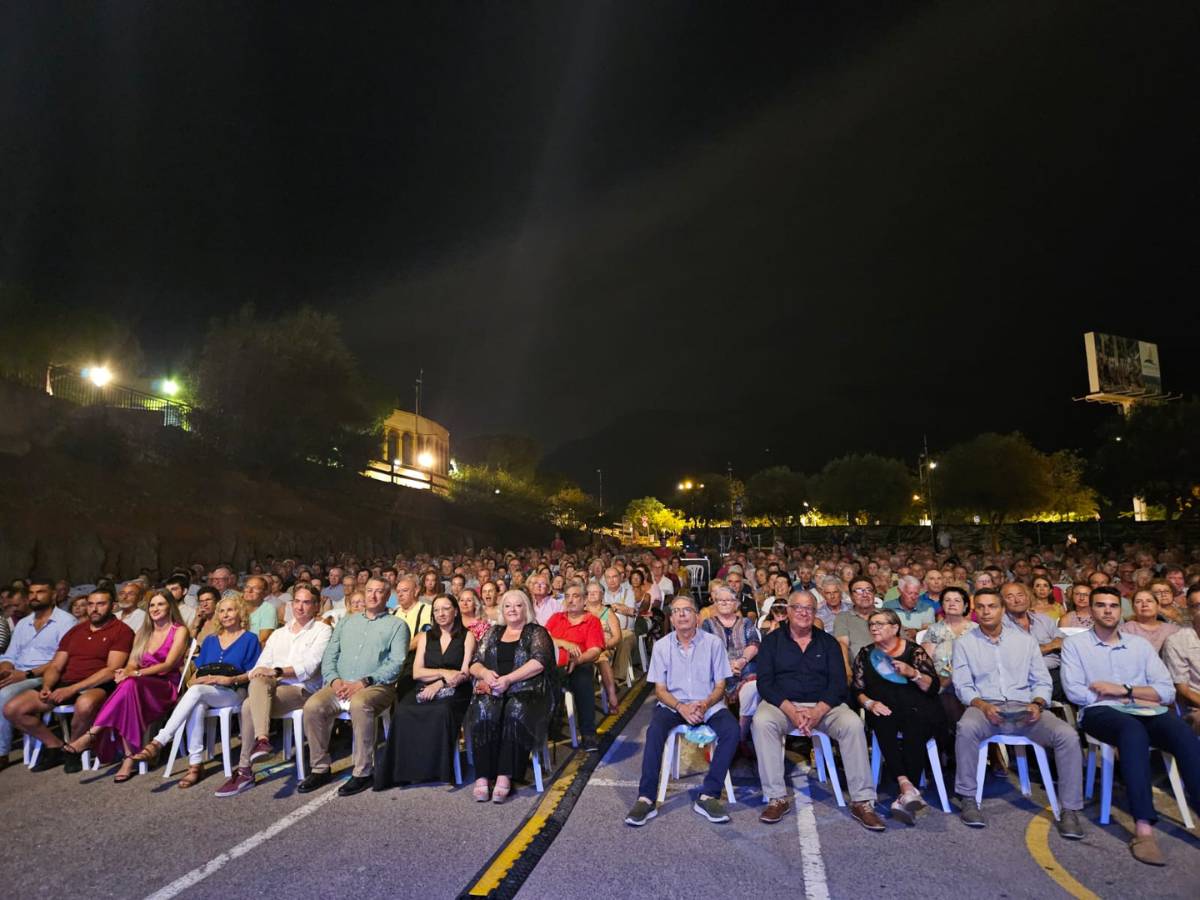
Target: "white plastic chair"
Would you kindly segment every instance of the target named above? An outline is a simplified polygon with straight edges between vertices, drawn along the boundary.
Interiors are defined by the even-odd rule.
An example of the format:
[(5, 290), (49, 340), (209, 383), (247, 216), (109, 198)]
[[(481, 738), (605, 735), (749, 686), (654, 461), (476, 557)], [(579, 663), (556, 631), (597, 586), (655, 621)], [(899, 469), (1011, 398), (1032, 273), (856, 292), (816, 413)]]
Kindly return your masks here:
[[(229, 706), (212, 709), (205, 707), (203, 718), (205, 726), (205, 746), (204, 759), (212, 758), (218, 722), (220, 726), (223, 768), (226, 778), (232, 777), (231, 721), (234, 712), (240, 712), (240, 704), (233, 706)], [(167, 779), (172, 777), (175, 764), (187, 725), (180, 727), (176, 732), (162, 778)]]
[[(814, 754), (817, 770), (818, 781), (822, 783), (826, 781), (826, 771), (838, 806), (845, 807), (846, 805), (836, 768), (831, 739), (825, 732), (814, 730), (810, 733), (814, 743)], [(803, 736), (799, 729), (794, 729), (786, 736)]]
[(564, 707), (566, 714), (572, 747), (576, 749), (579, 745), (578, 740), (576, 712), (574, 698), (572, 692), (568, 689), (563, 687)]
[[(1112, 791), (1116, 748), (1085, 733), (1088, 746), (1087, 768), (1085, 780), (1085, 800), (1089, 801), (1093, 798), (1098, 754), (1101, 759), (1101, 777), (1100, 824), (1107, 825), (1111, 819)], [(1158, 751), (1162, 754), (1169, 780), (1185, 828), (1190, 830), (1195, 827), (1174, 756), (1164, 751)]]
[[(926, 743), (926, 749), (942, 809), (946, 813), (952, 813), (948, 798), (936, 739), (930, 738)], [(876, 736), (872, 731), (871, 762), (873, 782), (878, 787), (881, 773), (882, 761), (882, 752)], [(925, 784), (925, 776), (922, 772), (921, 785)]]
[(992, 744), (1015, 747), (1021, 792), (1023, 796), (1029, 797), (1031, 793), (1025, 747), (1031, 747), (1037, 760), (1041, 776), (1055, 820), (1060, 818), (1061, 812), (1051, 773), (1045, 748), (1025, 736), (1005, 734), (995, 734), (981, 743), (978, 756), (976, 802), (982, 803), (984, 784), (988, 761), (987, 747)]
[(926, 642), (926, 638), (928, 634), (929, 629), (926, 628), (918, 631), (915, 637), (915, 644), (921, 645)]
[[(665, 741), (657, 794), (657, 800), (660, 804), (664, 801), (669, 781), (672, 777), (679, 780), (680, 740), (690, 726), (686, 725), (678, 725), (669, 732)], [(735, 802), (735, 796), (730, 774), (728, 769), (725, 775), (725, 788), (728, 800), (731, 804)], [(711, 745), (715, 748), (716, 742)]]
[(294, 710), (284, 716), (282, 729), (283, 755), (285, 759), (289, 758), (295, 753), (296, 776), (298, 781), (303, 781), (306, 776), (303, 749), (304, 740), (303, 719), (303, 707)]
[(536, 793), (540, 793), (544, 792), (542, 765), (544, 765), (547, 773), (552, 772), (549, 755), (549, 751), (547, 743), (543, 742), (540, 748), (536, 748), (530, 753), (535, 784)]
[[(43, 715), (43, 724), (50, 725), (52, 715), (58, 718), (62, 733), (65, 737), (70, 735), (70, 725), (67, 717), (74, 714), (74, 704), (67, 704), (55, 707)], [(43, 745), (41, 741), (26, 734), (23, 737), (23, 756), (26, 767), (31, 768), (37, 764)], [(91, 771), (98, 770), (100, 766), (98, 757), (92, 755), (88, 749), (81, 754), (81, 761), (84, 771)], [(139, 766), (141, 774), (145, 774), (144, 763)]]
[[(648, 636), (644, 634), (637, 636), (637, 642), (640, 660), (642, 668), (643, 674), (648, 674), (648, 665), (650, 656), (650, 652), (647, 648), (648, 640)], [(631, 672), (628, 677), (632, 678)]]

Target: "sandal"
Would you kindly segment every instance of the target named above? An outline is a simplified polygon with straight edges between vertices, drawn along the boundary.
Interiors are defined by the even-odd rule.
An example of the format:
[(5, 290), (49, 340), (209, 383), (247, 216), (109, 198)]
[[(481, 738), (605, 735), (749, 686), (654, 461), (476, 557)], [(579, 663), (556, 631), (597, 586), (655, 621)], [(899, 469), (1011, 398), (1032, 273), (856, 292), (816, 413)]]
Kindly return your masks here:
[(157, 758), (164, 746), (155, 740), (152, 740), (138, 752), (132, 755), (131, 759), (136, 762), (145, 762), (150, 766)]
[(62, 746), (63, 752), (73, 756), (78, 756), (90, 749), (99, 733), (90, 728), (87, 732), (78, 739), (78, 743), (74, 741), (65, 742)]
[(184, 777), (179, 781), (177, 787), (180, 789), (187, 789), (193, 786), (205, 777), (205, 774), (203, 765), (189, 765), (188, 770)]
[(495, 804), (501, 804), (507, 799), (512, 791), (511, 785), (506, 787), (503, 787), (497, 784), (494, 788), (492, 794), (492, 802)]
[(473, 799), (477, 802), (487, 802), (489, 798), (489, 789), (487, 785), (475, 785), (472, 792)]
[[(138, 772), (135, 762), (132, 758), (126, 759), (118, 773), (114, 778), (114, 783), (124, 783), (132, 779)], [(130, 766), (128, 771), (124, 770), (126, 766)]]

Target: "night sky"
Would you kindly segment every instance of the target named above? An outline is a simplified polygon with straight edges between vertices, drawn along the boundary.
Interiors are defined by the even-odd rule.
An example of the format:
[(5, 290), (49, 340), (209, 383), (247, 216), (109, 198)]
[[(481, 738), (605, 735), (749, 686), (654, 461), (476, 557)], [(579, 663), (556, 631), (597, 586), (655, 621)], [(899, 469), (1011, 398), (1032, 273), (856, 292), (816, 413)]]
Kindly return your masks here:
[(558, 467), (594, 490), (595, 467), (605, 468), (605, 495), (666, 494), (682, 474), (732, 465), (739, 476), (774, 463), (810, 471), (847, 450), (876, 450), (914, 461), (925, 433), (935, 451), (984, 430), (1024, 430), (1041, 448), (1086, 447), (1109, 410), (1071, 401), (1087, 391), (1082, 332), (1095, 329), (1159, 342), (1167, 389), (1196, 393), (1197, 311), (1200, 13), (1195, 3), (876, 4), (572, 3), (269, 4), (251, 3), (4, 4), (0, 14), (0, 278), (53, 305), (99, 305), (133, 322), (153, 364), (194, 348), (209, 319), (251, 301), (266, 312), (306, 303), (338, 313), (368, 375), (410, 405), (417, 367), (425, 368), (425, 411), (461, 437), (503, 431), (535, 435)]

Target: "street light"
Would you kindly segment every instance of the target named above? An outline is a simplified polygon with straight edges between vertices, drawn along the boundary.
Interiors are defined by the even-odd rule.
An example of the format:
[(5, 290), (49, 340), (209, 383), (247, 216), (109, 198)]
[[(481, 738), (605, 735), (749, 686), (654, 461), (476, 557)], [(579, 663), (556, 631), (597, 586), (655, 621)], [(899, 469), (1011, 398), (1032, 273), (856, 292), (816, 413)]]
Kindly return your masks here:
[(930, 460), (928, 464), (930, 469), (936, 469), (938, 465), (937, 461), (935, 460)]
[(111, 382), (112, 378), (112, 372), (105, 366), (94, 366), (83, 370), (82, 374), (91, 381), (96, 387), (103, 387)]
[(160, 388), (163, 393), (169, 396), (174, 396), (179, 393), (180, 387), (177, 381), (171, 378), (164, 378), (160, 383)]
[(434, 463), (434, 456), (428, 451), (423, 451), (418, 454), (417, 461), (419, 466), (425, 469), (431, 469)]

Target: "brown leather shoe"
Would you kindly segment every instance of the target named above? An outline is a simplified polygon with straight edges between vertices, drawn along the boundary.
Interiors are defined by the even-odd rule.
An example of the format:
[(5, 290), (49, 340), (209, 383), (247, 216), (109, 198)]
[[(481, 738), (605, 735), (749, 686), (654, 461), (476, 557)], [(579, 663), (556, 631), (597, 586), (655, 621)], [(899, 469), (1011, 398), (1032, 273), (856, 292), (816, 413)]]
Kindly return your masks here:
[(866, 829), (872, 831), (886, 831), (886, 826), (875, 810), (875, 803), (870, 801), (851, 802), (850, 807), (851, 815)]
[(1155, 866), (1166, 866), (1166, 861), (1153, 835), (1146, 836), (1135, 836), (1130, 842), (1129, 847), (1134, 858), (1142, 863)]
[(779, 822), (786, 813), (790, 810), (791, 804), (787, 798), (777, 798), (769, 801), (767, 807), (760, 816), (760, 822), (767, 824), (774, 824)]

